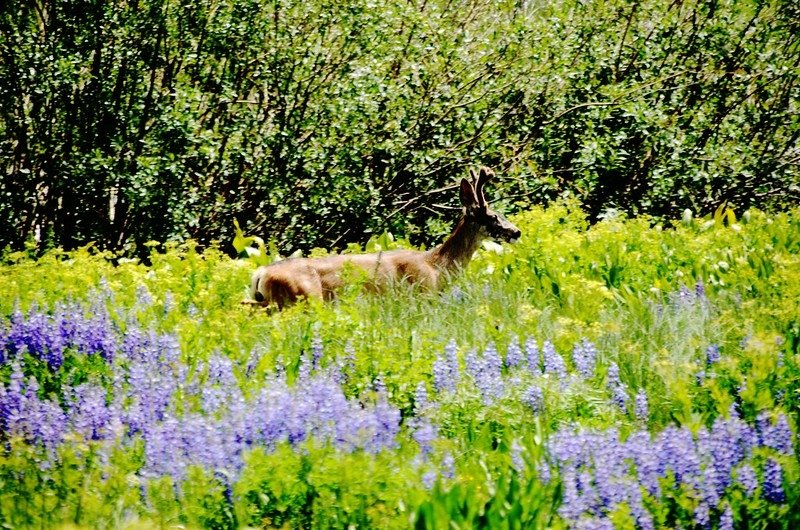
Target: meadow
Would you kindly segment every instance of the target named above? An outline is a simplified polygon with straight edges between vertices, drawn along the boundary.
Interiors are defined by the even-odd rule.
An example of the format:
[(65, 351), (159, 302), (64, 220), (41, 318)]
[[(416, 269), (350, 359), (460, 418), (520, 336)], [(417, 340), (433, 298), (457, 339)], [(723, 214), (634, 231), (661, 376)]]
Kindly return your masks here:
[[(34, 259), (33, 251), (5, 252), (0, 270), (0, 522), (4, 528), (639, 528), (796, 528), (800, 523), (800, 496), (797, 431), (800, 396), (800, 209), (778, 214), (720, 208), (713, 216), (666, 221), (610, 216), (589, 227), (584, 211), (570, 202), (514, 215), (524, 238), (514, 246), (485, 245), (466, 270), (436, 294), (398, 287), (383, 296), (364, 293), (355, 282), (332, 304), (304, 303), (272, 315), (242, 306), (255, 258), (230, 259), (223, 247), (152, 243), (147, 261), (129, 259), (88, 246), (71, 252), (52, 250)], [(407, 245), (384, 235), (367, 243), (369, 250)]]

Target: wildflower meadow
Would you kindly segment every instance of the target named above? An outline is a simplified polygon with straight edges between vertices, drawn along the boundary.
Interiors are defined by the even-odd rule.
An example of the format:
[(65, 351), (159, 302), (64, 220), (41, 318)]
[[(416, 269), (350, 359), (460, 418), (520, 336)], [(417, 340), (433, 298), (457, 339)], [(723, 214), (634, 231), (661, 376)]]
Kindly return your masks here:
[[(241, 305), (261, 251), (252, 258), (229, 259), (222, 242), (200, 250), (193, 244), (152, 244), (148, 260), (139, 261), (87, 247), (71, 252), (52, 250), (35, 259), (25, 251), (3, 254), (0, 271), (0, 524), (5, 528), (494, 528), (659, 529), (797, 528), (800, 523), (800, 495), (797, 429), (800, 406), (800, 209), (779, 214), (719, 209), (715, 215), (671, 221), (611, 216), (589, 227), (582, 209), (563, 202), (513, 216), (524, 237), (515, 245), (484, 245), (465, 271), (434, 294), (399, 285), (382, 294), (367, 293), (354, 281), (331, 303), (305, 302), (273, 314)], [(407, 245), (386, 236), (370, 241), (370, 250)]]

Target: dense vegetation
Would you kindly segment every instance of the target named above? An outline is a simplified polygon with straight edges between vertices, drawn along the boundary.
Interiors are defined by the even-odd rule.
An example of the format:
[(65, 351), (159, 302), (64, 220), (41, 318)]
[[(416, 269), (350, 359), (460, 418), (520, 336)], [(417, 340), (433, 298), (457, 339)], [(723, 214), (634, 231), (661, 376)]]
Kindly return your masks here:
[[(519, 245), (483, 249), (467, 271), (439, 293), (417, 293), (399, 287), (385, 296), (370, 295), (353, 285), (333, 304), (303, 304), (270, 316), (241, 306), (253, 260), (232, 260), (214, 247), (199, 253), (194, 244), (177, 245), (149, 256), (149, 266), (88, 247), (74, 252), (52, 251), (34, 261), (24, 252), (9, 255), (0, 279), (0, 525), (19, 529), (74, 525), (102, 528), (183, 527), (422, 528), (796, 528), (800, 522), (800, 468), (796, 433), (800, 403), (800, 211), (770, 215), (752, 209), (737, 219), (731, 210), (663, 225), (644, 219), (607, 218), (588, 228), (585, 213), (571, 204), (521, 213), (513, 219), (525, 234)], [(399, 245), (383, 237), (370, 245)]]
[(0, 246), (74, 249), (92, 240), (105, 248), (146, 256), (148, 241), (229, 241), (237, 217), (248, 232), (274, 239), (283, 252), (336, 247), (388, 230), (428, 244), (444, 232), (440, 219), (454, 196), (448, 188), (468, 165), (489, 164), (507, 177), (505, 196), (522, 206), (568, 195), (578, 197), (593, 221), (611, 209), (676, 217), (686, 208), (707, 215), (725, 200), (743, 212), (747, 207), (780, 208), (799, 199), (800, 6), (786, 0), (610, 0), (309, 1), (207, 0), (198, 3), (174, 0), (5, 0), (0, 11)]

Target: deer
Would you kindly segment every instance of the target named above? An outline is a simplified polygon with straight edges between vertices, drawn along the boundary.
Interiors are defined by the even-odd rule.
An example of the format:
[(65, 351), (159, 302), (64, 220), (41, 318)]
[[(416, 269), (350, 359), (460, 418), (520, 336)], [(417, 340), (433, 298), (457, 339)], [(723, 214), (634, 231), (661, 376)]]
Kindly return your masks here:
[(250, 293), (251, 299), (241, 303), (267, 308), (272, 307), (280, 310), (303, 299), (332, 300), (347, 281), (346, 269), (351, 269), (367, 274), (366, 287), (377, 292), (394, 283), (407, 282), (426, 291), (435, 291), (441, 287), (445, 278), (464, 269), (484, 240), (491, 239), (500, 242), (514, 243), (521, 237), (521, 231), (500, 213), (490, 209), (484, 195), (484, 185), (494, 178), (494, 171), (483, 166), (477, 175), (470, 169), (472, 181), (461, 178), (459, 190), (462, 214), (453, 231), (443, 243), (428, 251), (404, 249), (362, 254), (343, 254), (312, 258), (290, 258), (260, 267), (252, 275)]

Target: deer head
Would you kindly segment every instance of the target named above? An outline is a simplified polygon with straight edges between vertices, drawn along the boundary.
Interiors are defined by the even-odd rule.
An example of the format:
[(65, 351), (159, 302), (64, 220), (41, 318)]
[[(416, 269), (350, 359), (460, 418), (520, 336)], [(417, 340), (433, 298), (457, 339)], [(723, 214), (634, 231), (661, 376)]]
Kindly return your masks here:
[(500, 213), (489, 208), (483, 192), (484, 185), (494, 177), (494, 173), (484, 166), (477, 175), (470, 169), (473, 178), (472, 182), (462, 178), (460, 185), (460, 200), (465, 209), (464, 214), (465, 221), (478, 225), (483, 237), (512, 243), (519, 239), (521, 231)]

